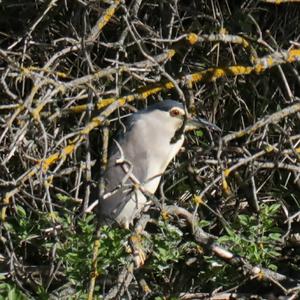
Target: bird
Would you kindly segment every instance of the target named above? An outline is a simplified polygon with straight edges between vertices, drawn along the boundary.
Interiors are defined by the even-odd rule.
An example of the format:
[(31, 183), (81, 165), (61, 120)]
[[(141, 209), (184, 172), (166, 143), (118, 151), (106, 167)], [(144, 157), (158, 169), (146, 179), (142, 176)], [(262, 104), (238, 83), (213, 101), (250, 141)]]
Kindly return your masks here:
[[(185, 132), (202, 127), (219, 131), (220, 129), (215, 125), (201, 118), (193, 118), (185, 109), (183, 103), (169, 99), (148, 106), (147, 108), (134, 113), (125, 121), (125, 131), (118, 133), (110, 148), (108, 164), (107, 169), (104, 175), (105, 191), (99, 202), (98, 211), (101, 224), (109, 224), (116, 223), (120, 226), (128, 229), (133, 223), (149, 205), (148, 195), (154, 194), (158, 188), (161, 177), (169, 164), (179, 151), (184, 142)], [(174, 139), (174, 137), (179, 131), (179, 136)]]

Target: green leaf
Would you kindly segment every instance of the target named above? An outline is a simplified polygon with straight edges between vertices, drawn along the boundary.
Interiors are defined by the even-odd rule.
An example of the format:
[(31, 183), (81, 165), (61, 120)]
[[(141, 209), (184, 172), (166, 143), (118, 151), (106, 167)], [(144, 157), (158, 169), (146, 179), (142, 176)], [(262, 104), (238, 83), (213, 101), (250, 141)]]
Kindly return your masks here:
[(20, 205), (16, 205), (17, 212), (20, 216), (25, 218), (26, 217), (26, 213), (25, 209), (21, 206)]
[(249, 223), (249, 217), (246, 215), (238, 215), (238, 218), (241, 225), (243, 225), (247, 226)]
[(64, 202), (71, 200), (70, 199), (70, 197), (66, 195), (59, 193), (57, 193), (56, 196), (59, 201)]
[(202, 130), (196, 130), (195, 132), (195, 136), (198, 137), (203, 137), (204, 134)]

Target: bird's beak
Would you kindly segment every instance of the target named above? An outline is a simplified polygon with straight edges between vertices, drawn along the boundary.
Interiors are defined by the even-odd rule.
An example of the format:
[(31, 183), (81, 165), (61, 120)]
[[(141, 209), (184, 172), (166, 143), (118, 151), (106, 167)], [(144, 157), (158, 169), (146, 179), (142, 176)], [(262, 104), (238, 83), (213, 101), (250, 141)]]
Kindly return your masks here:
[(185, 131), (195, 130), (196, 129), (201, 128), (205, 128), (221, 132), (221, 130), (219, 127), (212, 123), (204, 119), (200, 118), (188, 117), (186, 123), (185, 127)]

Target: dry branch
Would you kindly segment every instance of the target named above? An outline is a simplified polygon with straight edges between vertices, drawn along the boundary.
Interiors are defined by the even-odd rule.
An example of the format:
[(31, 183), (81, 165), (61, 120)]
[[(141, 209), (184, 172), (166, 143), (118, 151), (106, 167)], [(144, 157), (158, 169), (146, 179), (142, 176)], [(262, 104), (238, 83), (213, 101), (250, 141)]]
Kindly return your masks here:
[[(119, 1), (56, 0), (23, 2), (13, 0), (0, 2), (0, 202), (1, 215), (0, 264), (5, 285), (0, 285), (0, 294), (7, 288), (22, 290), (28, 298), (40, 297), (40, 291), (48, 295), (57, 287), (64, 289), (62, 281), (66, 281), (65, 294), (73, 293), (75, 297), (97, 297), (97, 291), (114, 299), (121, 295), (135, 298), (178, 295), (183, 299), (194, 297), (216, 297), (229, 297), (225, 287), (233, 288), (238, 296), (244, 296), (245, 284), (253, 278), (264, 280), (278, 287), (274, 298), (286, 294), (295, 299), (299, 294), (299, 286), (292, 290), (286, 283), (298, 285), (298, 246), (300, 169), (299, 102), (300, 75), (299, 24), (300, 15), (297, 1), (209, 1)], [(104, 242), (92, 233), (81, 234), (90, 224), (83, 223), (93, 215), (96, 202), (92, 188), (99, 184), (100, 193), (104, 191), (104, 182), (98, 179), (107, 162), (108, 141), (122, 126), (127, 114), (153, 102), (167, 98), (180, 99), (195, 116), (204, 116), (223, 129), (222, 137), (200, 130), (186, 135), (185, 148), (168, 168), (156, 197), (150, 195), (156, 208), (165, 205), (171, 211), (162, 215), (168, 219), (169, 212), (177, 216), (168, 225), (183, 233), (175, 247), (158, 225), (149, 222), (150, 242), (147, 268), (134, 268), (134, 255), (129, 255), (129, 266), (114, 264), (103, 266), (105, 260), (98, 242)], [(215, 236), (227, 236), (223, 228), (233, 228), (241, 216), (251, 220), (249, 229), (269, 222), (273, 224), (271, 228), (265, 227), (255, 237), (251, 247), (241, 249), (244, 259), (215, 243)], [(211, 263), (197, 252), (195, 262), (187, 266), (191, 253), (202, 247), (224, 260), (223, 268), (245, 271), (244, 282), (229, 282), (235, 274), (220, 277), (220, 269), (210, 269)], [(158, 242), (168, 245), (167, 255), (180, 250), (180, 258), (153, 263), (155, 254), (151, 252), (159, 236), (165, 237)], [(263, 208), (279, 207), (278, 211), (264, 220)], [(266, 297), (265, 286), (257, 281), (259, 297)], [(242, 240), (248, 238), (240, 224), (237, 234)], [(205, 231), (194, 222), (199, 214), (204, 223)], [(261, 256), (258, 263), (252, 261), (254, 249)], [(102, 282), (104, 274), (111, 274), (113, 282)], [(269, 232), (281, 238), (275, 241), (269, 238)], [(183, 225), (183, 219), (190, 221), (189, 230)], [(269, 264), (278, 268), (278, 272), (270, 272)], [(157, 222), (157, 212), (154, 208), (154, 217), (151, 222)], [(140, 286), (133, 282), (135, 274)], [(291, 278), (283, 277), (284, 270)], [(213, 274), (207, 281), (206, 274)], [(64, 255), (61, 249), (68, 249)]]

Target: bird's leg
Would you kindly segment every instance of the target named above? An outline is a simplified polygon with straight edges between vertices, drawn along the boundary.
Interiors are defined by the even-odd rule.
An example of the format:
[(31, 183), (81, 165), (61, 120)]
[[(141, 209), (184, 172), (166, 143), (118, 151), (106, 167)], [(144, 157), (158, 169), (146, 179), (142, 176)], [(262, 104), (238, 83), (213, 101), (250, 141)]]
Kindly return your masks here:
[(129, 242), (132, 249), (133, 256), (134, 262), (136, 267), (139, 268), (144, 265), (145, 261), (147, 258), (147, 253), (146, 248), (148, 233), (144, 230), (146, 226), (150, 219), (149, 215), (143, 214), (137, 223), (135, 227), (133, 235), (130, 237)]
[(135, 232), (130, 238), (130, 245), (132, 249), (133, 257), (136, 268), (139, 268), (144, 265), (144, 263), (146, 259), (146, 255), (142, 245), (143, 240), (142, 235), (143, 234)]

